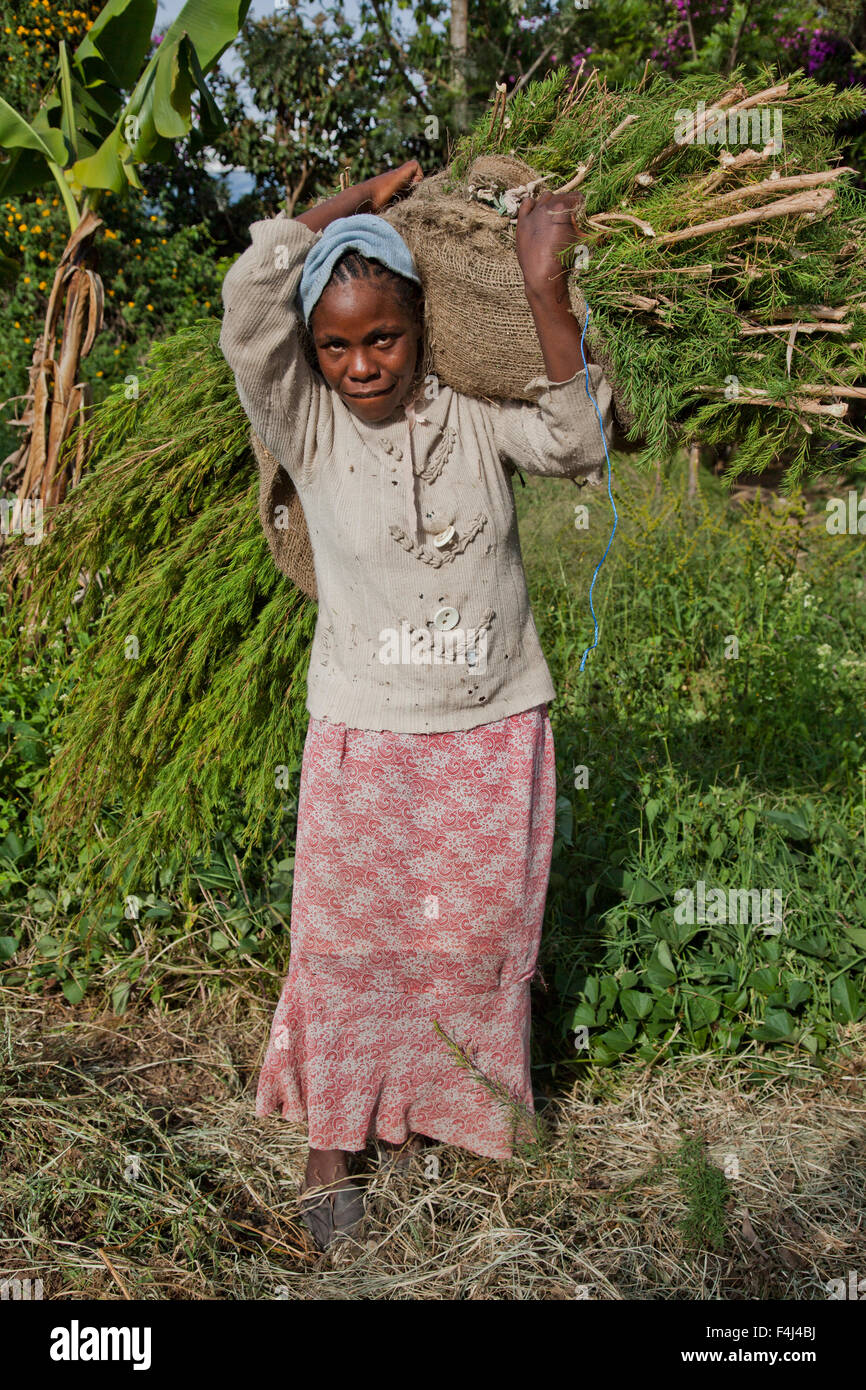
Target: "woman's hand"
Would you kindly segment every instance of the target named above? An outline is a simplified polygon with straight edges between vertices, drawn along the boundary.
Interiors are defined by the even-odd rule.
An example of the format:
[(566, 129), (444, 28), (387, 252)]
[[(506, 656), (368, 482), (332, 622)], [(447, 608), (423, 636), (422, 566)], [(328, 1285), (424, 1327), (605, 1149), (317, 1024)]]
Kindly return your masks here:
[(568, 194), (558, 195), (542, 191), (537, 197), (531, 196), (524, 199), (518, 211), (516, 230), (516, 251), (527, 288), (540, 288), (553, 280), (566, 278), (559, 253), (579, 239), (575, 223), (575, 213), (581, 213), (585, 204), (585, 198), (578, 190)]
[(395, 169), (386, 171), (347, 189), (295, 218), (314, 231), (320, 231), (337, 219), (361, 213), (380, 213), (394, 198), (403, 196), (425, 176), (417, 160), (410, 160)]
[(413, 159), (394, 169), (385, 171), (359, 187), (369, 189), (368, 194), (371, 204), (371, 210), (375, 213), (381, 212), (392, 200), (406, 195), (424, 176), (418, 161)]
[(593, 361), (585, 341), (581, 349), (582, 328), (571, 309), (568, 287), (568, 275), (559, 258), (560, 253), (579, 238), (573, 215), (584, 207), (585, 200), (577, 190), (561, 196), (545, 192), (536, 197), (526, 197), (519, 208), (516, 229), (516, 250), (523, 275), (525, 292), (532, 312), (549, 382), (569, 381), (582, 366)]

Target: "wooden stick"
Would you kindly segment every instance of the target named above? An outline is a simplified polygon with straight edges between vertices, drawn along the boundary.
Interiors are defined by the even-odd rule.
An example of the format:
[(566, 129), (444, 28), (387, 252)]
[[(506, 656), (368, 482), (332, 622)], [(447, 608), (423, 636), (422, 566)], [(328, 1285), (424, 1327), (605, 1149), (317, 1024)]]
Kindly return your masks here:
[(825, 210), (834, 196), (832, 187), (798, 193), (757, 209), (752, 209), (720, 219), (665, 234), (658, 238), (657, 245), (669, 245), (683, 240), (714, 233), (736, 226), (741, 226), (783, 216), (809, 214), (813, 216)]
[(631, 277), (637, 275), (646, 276), (656, 276), (680, 274), (695, 276), (711, 275), (715, 271), (717, 272), (725, 267), (709, 263), (705, 263), (690, 267), (666, 267), (662, 269), (658, 268), (630, 268), (628, 273)]
[(601, 231), (607, 230), (607, 224), (611, 222), (628, 222), (638, 227), (647, 237), (655, 237), (655, 231), (648, 222), (636, 216), (624, 213), (602, 213), (586, 219), (587, 224)]
[[(774, 400), (766, 399), (746, 389), (732, 397), (726, 397), (731, 404), (744, 404), (792, 410), (812, 414), (842, 418), (847, 414), (848, 406), (843, 402), (825, 405), (812, 400), (796, 397), (789, 401)], [(703, 394), (713, 396), (724, 396), (727, 388), (699, 388)]]
[[(820, 396), (828, 395), (858, 399), (866, 399), (866, 387), (848, 387), (832, 385), (817, 385), (797, 383), (797, 391), (805, 395)], [(741, 388), (741, 392), (745, 392), (750, 397), (765, 397), (769, 394), (764, 388)], [(725, 389), (706, 386), (696, 388), (702, 392), (712, 394), (717, 392), (723, 394)]]
[(106, 1265), (112, 1277), (119, 1287), (125, 1300), (131, 1300), (131, 1296), (125, 1283), (104, 1250), (101, 1247), (97, 1249), (97, 1253)]
[(793, 318), (818, 319), (825, 319), (836, 322), (842, 321), (849, 310), (849, 306), (845, 305), (835, 308), (819, 305), (791, 305), (772, 312), (770, 316), (775, 322), (781, 319), (790, 322)]
[(721, 168), (710, 174), (695, 186), (695, 196), (705, 196), (727, 179), (731, 174), (738, 171), (742, 168), (767, 163), (776, 151), (772, 140), (760, 151), (750, 148), (744, 151), (739, 156), (733, 156), (725, 149), (720, 152), (719, 157)]
[(739, 111), (753, 108), (758, 105), (765, 105), (772, 101), (778, 100), (786, 96), (789, 90), (790, 83), (786, 81), (778, 85), (763, 90), (750, 97), (746, 97), (731, 108), (730, 111)]
[(748, 198), (758, 197), (784, 190), (813, 187), (831, 182), (843, 174), (852, 173), (857, 171), (847, 166), (842, 166), (836, 169), (811, 173), (795, 176), (765, 179), (760, 182), (744, 185), (727, 193), (717, 195), (709, 201), (713, 206), (726, 205)]
[(852, 324), (826, 321), (818, 322), (797, 321), (765, 326), (756, 326), (741, 324), (740, 330), (741, 336), (759, 336), (788, 333), (794, 328), (799, 333), (811, 334), (818, 332), (845, 334), (851, 331)]

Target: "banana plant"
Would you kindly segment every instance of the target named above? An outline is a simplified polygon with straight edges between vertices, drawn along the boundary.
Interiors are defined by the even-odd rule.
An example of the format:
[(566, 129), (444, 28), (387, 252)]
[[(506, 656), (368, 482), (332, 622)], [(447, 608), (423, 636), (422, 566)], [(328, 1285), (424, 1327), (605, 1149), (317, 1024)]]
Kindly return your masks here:
[[(87, 415), (91, 399), (89, 384), (80, 381), (80, 367), (103, 324), (103, 283), (91, 264), (93, 245), (103, 223), (96, 210), (106, 191), (119, 195), (143, 188), (136, 169), (143, 164), (171, 162), (177, 140), (187, 137), (194, 152), (207, 145), (226, 127), (205, 80), (244, 23), (251, 0), (188, 0), (148, 59), (158, 0), (109, 0), (72, 54), (61, 41), (53, 80), (34, 118), (29, 121), (0, 96), (0, 196), (11, 198), (57, 185), (69, 220), (70, 234), (55, 273), (42, 333), (35, 340), (28, 390), (18, 422), (24, 432), (19, 447), (4, 461), (20, 498), (41, 498), (45, 520), (80, 476), (88, 453)], [(0, 271), (7, 279), (16, 273), (16, 264), (5, 257)], [(75, 450), (63, 450), (74, 429), (78, 431)], [(191, 100), (197, 91), (196, 113)]]

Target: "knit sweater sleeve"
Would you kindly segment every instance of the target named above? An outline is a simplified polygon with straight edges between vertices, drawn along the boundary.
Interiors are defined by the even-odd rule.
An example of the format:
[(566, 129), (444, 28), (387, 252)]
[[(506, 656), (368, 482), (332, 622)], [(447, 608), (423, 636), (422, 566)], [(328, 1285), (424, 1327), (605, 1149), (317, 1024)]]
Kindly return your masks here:
[(303, 319), (295, 298), (307, 253), (321, 235), (283, 213), (251, 224), (251, 245), (229, 268), (222, 286), (224, 313), (219, 345), (233, 373), (239, 399), (256, 433), (293, 478), (310, 469), (319, 448), (328, 446), (333, 427), (333, 408), (330, 388), (312, 369), (302, 344)]
[(590, 364), (588, 369), (591, 393), (598, 405), (598, 410), (587, 392), (584, 368), (565, 382), (553, 383), (545, 376), (535, 377), (526, 387), (539, 393), (534, 402), (501, 401), (488, 404), (495, 443), (501, 458), (508, 460), (527, 473), (555, 477), (584, 478), (598, 486), (606, 477), (606, 460), (602, 429), (609, 449), (613, 430), (612, 392), (599, 364)]

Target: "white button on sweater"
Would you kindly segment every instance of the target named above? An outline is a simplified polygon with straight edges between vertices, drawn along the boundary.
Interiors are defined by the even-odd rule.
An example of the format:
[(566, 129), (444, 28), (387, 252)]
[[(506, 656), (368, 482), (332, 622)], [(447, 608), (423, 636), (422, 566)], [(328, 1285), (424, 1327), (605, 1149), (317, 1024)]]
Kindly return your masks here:
[[(441, 386), (432, 400), (424, 393), (377, 424), (361, 422), (309, 364), (302, 345), (303, 321), (295, 299), (305, 256), (320, 235), (282, 213), (251, 225), (252, 246), (230, 267), (223, 284), (224, 319), (219, 344), (235, 376), (239, 398), (256, 432), (292, 478), (304, 510), (313, 552), (319, 603), (308, 676), (307, 709), (312, 716), (360, 728), (424, 734), (464, 729), (504, 718), (556, 697), (532, 617), (521, 556), (511, 482), (504, 459), (527, 473), (562, 478), (585, 477), (596, 486), (606, 480), (605, 455), (596, 408), (586, 392), (583, 368), (564, 384), (537, 377), (526, 388), (538, 391), (537, 403), (479, 401)], [(421, 508), (431, 501), (453, 515), (456, 537), (440, 548), (424, 529)], [(433, 639), (435, 616), (444, 606), (457, 611), (466, 638), (444, 651)], [(600, 366), (590, 365), (589, 378), (611, 444), (611, 391)], [(462, 655), (479, 632), (486, 632), (486, 660), (478, 670)]]

